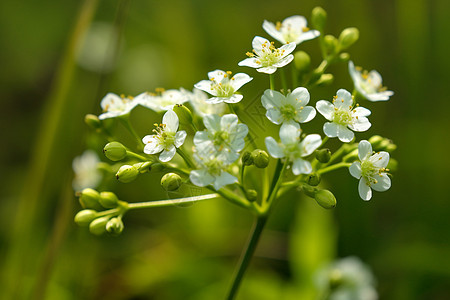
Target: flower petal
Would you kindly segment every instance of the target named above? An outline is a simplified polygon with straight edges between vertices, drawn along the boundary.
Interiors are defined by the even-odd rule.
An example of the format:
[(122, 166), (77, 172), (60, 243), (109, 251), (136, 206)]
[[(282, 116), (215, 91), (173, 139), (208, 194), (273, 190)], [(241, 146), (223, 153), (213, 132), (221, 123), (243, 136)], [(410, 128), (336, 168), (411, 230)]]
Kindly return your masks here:
[(310, 31), (302, 32), (302, 34), (296, 39), (295, 43), (298, 44), (299, 44), (305, 41), (313, 39), (319, 36), (320, 34), (320, 32), (316, 30), (308, 30)]
[(277, 30), (275, 24), (271, 22), (264, 20), (262, 27), (267, 33), (275, 39), (281, 42), (281, 43), (285, 43), (285, 41), (280, 31)]
[(273, 137), (266, 137), (265, 140), (266, 147), (270, 155), (275, 158), (282, 158), (285, 156), (284, 153), (283, 148), (280, 147), (277, 143)]
[(213, 134), (221, 129), (220, 125), (221, 119), (220, 121), (220, 116), (212, 114), (208, 115), (205, 115), (205, 116), (203, 120), (205, 126), (207, 130)]
[(226, 72), (217, 69), (217, 70), (212, 71), (208, 73), (208, 77), (211, 81), (214, 80), (216, 82), (222, 82), (222, 81), (225, 77)]
[(223, 171), (220, 176), (216, 177), (214, 182), (213, 185), (216, 190), (218, 190), (222, 187), (229, 184), (232, 184), (238, 181), (238, 179), (234, 176), (228, 173)]
[(337, 98), (333, 101), (333, 104), (339, 109), (344, 109), (349, 110), (353, 105), (353, 99), (351, 93), (344, 89), (339, 89), (336, 94)]
[[(276, 68), (280, 68), (285, 66), (291, 62), (294, 58), (295, 57), (291, 54), (283, 58), (277, 62), (272, 65), (272, 66)], [(293, 42), (292, 45), (295, 45)], [(289, 45), (291, 45), (290, 43)]]
[(252, 46), (258, 56), (262, 53), (262, 51), (263, 45), (267, 45), (264, 47), (269, 47), (270, 45), (270, 41), (264, 38), (256, 35), (252, 41)]
[(249, 58), (247, 58), (243, 60), (238, 63), (239, 66), (246, 66), (250, 67), (257, 68), (261, 67), (261, 63), (257, 63), (260, 61), (257, 58), (253, 57)]
[(371, 155), (372, 155), (372, 147), (370, 143), (366, 140), (362, 140), (359, 142), (358, 149), (358, 156), (361, 161), (365, 160), (366, 159)]
[(299, 124), (294, 122), (291, 122), (287, 123), (283, 123), (280, 129), (279, 136), (280, 134), (280, 139), (283, 145), (289, 145), (298, 143), (301, 132)]
[(223, 102), (228, 103), (236, 103), (240, 102), (243, 98), (243, 95), (237, 94), (233, 94), (232, 96), (227, 98), (222, 98), (224, 99)]
[(389, 160), (389, 153), (384, 151), (383, 151), (376, 153), (369, 158), (369, 159), (372, 163), (374, 167), (379, 168), (386, 168), (388, 164)]
[(300, 146), (302, 150), (302, 155), (300, 156), (304, 157), (309, 155), (312, 153), (321, 145), (322, 141), (321, 136), (318, 134), (310, 134), (305, 137), (300, 144)]
[(362, 199), (366, 201), (370, 200), (372, 196), (372, 191), (369, 185), (367, 185), (365, 179), (362, 177), (359, 182), (358, 188), (359, 194)]
[(310, 162), (302, 159), (300, 158), (298, 158), (294, 160), (292, 168), (292, 171), (294, 175), (305, 174), (310, 174), (312, 171), (312, 167)]
[(185, 140), (187, 135), (186, 131), (182, 130), (183, 131), (178, 131), (175, 135), (175, 137), (174, 144), (176, 148), (179, 148), (183, 144)]
[(170, 145), (168, 149), (166, 149), (160, 154), (159, 159), (159, 160), (163, 162), (167, 162), (171, 160), (175, 154), (176, 153), (176, 149), (174, 145)]
[(338, 125), (338, 137), (340, 141), (345, 142), (350, 142), (352, 141), (354, 137), (354, 133), (346, 127), (342, 125)]
[(323, 130), (326, 136), (333, 138), (338, 136), (338, 127), (339, 125), (335, 123), (331, 122), (324, 123)]
[(281, 93), (273, 90), (267, 89), (264, 93), (261, 99), (262, 104), (264, 107), (264, 108), (268, 109), (272, 107), (280, 107), (281, 103), (281, 100), (285, 98)]
[(365, 117), (359, 117), (357, 118), (353, 118), (353, 124), (349, 124), (348, 127), (353, 130), (359, 132), (367, 131), (371, 126), (371, 124), (367, 118)]
[(361, 163), (357, 161), (354, 161), (350, 167), (349, 166), (349, 171), (352, 176), (358, 179), (360, 179), (362, 175), (361, 174)]
[(257, 71), (261, 73), (269, 74), (273, 74), (275, 71), (276, 73), (277, 67), (271, 66), (267, 66), (269, 67), (258, 68)]
[(333, 118), (334, 109), (334, 105), (328, 101), (324, 100), (321, 100), (316, 103), (316, 108), (319, 112), (321, 114), (328, 120), (331, 121)]
[(148, 140), (147, 142), (148, 142), (144, 147), (143, 152), (147, 154), (155, 154), (160, 152), (163, 151), (164, 147), (162, 144), (160, 144), (158, 140), (154, 140), (152, 141)]
[(162, 123), (166, 125), (165, 129), (163, 130), (166, 130), (170, 132), (176, 132), (178, 128), (179, 124), (179, 120), (177, 115), (174, 111), (170, 110), (168, 110), (164, 115), (162, 121)]
[(230, 83), (234, 90), (236, 91), (240, 88), (245, 84), (251, 81), (253, 78), (248, 75), (244, 73), (238, 73), (231, 77)]
[(388, 190), (391, 186), (391, 180), (387, 174), (385, 173), (383, 173), (379, 175), (374, 176), (377, 181), (377, 183), (371, 185), (371, 188), (375, 190), (375, 191), (382, 192)]
[(214, 180), (215, 178), (208, 173), (207, 170), (203, 169), (201, 170), (194, 170), (190, 172), (190, 180), (194, 185), (202, 187), (210, 185)]
[(309, 103), (310, 97), (310, 95), (307, 89), (303, 87), (299, 87), (295, 89), (286, 97), (289, 99), (295, 99), (295, 102), (298, 102), (302, 105), (300, 106), (305, 106)]
[(212, 142), (209, 137), (209, 135), (207, 131), (197, 131), (194, 136), (193, 143), (194, 141), (194, 145), (200, 148), (204, 148), (205, 147)]
[(364, 117), (366, 117), (370, 115), (371, 113), (372, 112), (368, 109), (361, 107), (357, 107), (353, 109), (353, 116)]
[(273, 123), (279, 125), (283, 120), (283, 118), (279, 110), (275, 108), (269, 108), (266, 113), (266, 117)]
[(293, 59), (293, 55), (289, 55), (295, 50), (296, 46), (296, 44), (294, 43), (289, 43), (280, 47), (279, 50), (280, 52), (284, 52), (283, 53), (281, 57), (287, 58), (287, 56), (292, 56), (292, 58), (289, 62)]
[(311, 121), (316, 115), (316, 110), (311, 106), (306, 106), (296, 115), (295, 119), (297, 122), (304, 123)]

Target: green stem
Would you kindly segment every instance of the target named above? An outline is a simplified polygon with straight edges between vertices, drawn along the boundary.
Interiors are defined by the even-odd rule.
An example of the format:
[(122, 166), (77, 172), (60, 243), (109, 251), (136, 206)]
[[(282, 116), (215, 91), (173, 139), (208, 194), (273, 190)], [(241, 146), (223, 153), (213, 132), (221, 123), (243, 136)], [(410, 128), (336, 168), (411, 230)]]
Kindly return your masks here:
[(177, 147), (177, 152), (183, 159), (189, 168), (194, 168), (195, 166), (188, 155), (187, 156), (185, 152), (184, 154), (184, 151), (180, 148), (182, 147), (178, 148)]
[(323, 138), (321, 145), (317, 148), (320, 148), (324, 146), (325, 144), (329, 139), (329, 137), (327, 136), (325, 136), (324, 139)]
[(241, 185), (245, 188), (244, 181), (244, 172), (246, 165), (244, 164), (242, 164), (240, 171), (240, 181)]
[(320, 169), (316, 172), (319, 174), (322, 174), (333, 171), (340, 168), (346, 167), (350, 167), (351, 163), (341, 162), (327, 167), (322, 169)]
[(264, 215), (257, 217), (255, 222), (249, 239), (246, 245), (245, 250), (241, 256), (239, 261), (238, 266), (235, 272), (231, 287), (229, 291), (226, 300), (233, 300), (235, 297), (239, 288), (240, 284), (256, 249), (259, 240), (267, 220), (267, 217)]
[(337, 151), (333, 153), (331, 157), (329, 163), (328, 161), (327, 165), (332, 163), (333, 162), (348, 150), (348, 144), (343, 144)]
[(287, 88), (288, 90), (287, 84), (285, 70), (284, 68), (281, 68), (280, 72), (282, 87), (284, 91), (285, 96), (287, 93)]
[(269, 211), (275, 198), (276, 198), (278, 190), (280, 187), (282, 183), (282, 179), (285, 171), (286, 170), (289, 163), (290, 162), (287, 158), (284, 164), (283, 164), (281, 169), (280, 170), (277, 168), (272, 184), (273, 187), (266, 202), (266, 207), (263, 208), (267, 211)]
[(126, 152), (127, 156), (133, 157), (138, 159), (139, 160), (144, 161), (148, 161), (148, 158), (145, 157), (134, 152), (127, 150)]
[(132, 125), (129, 119), (129, 114), (128, 114), (120, 117), (119, 118), (122, 122), (122, 123), (127, 129), (134, 137), (136, 140), (138, 144), (138, 149), (141, 150), (143, 149), (143, 145), (141, 137), (137, 134)]
[(189, 197), (173, 199), (154, 201), (135, 203), (130, 203), (128, 204), (128, 208), (129, 210), (136, 209), (141, 209), (145, 208), (158, 207), (173, 206), (186, 203), (195, 202), (199, 201), (212, 199), (220, 197), (220, 195), (216, 193), (212, 194), (210, 194), (198, 196)]
[(292, 88), (295, 89), (297, 87), (299, 74), (298, 70), (293, 66), (291, 66), (291, 71), (292, 75), (291, 73), (292, 79)]
[(271, 90), (275, 90), (274, 74), (270, 74), (269, 76), (270, 84), (270, 88)]

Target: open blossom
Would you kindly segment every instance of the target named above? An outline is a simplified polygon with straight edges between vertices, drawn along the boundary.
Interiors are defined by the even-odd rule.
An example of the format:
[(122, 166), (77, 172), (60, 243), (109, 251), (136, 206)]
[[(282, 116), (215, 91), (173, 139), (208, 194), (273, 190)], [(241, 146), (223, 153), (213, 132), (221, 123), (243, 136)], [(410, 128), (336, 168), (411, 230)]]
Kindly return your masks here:
[(132, 111), (131, 110), (139, 104), (137, 100), (130, 97), (119, 96), (113, 93), (108, 93), (102, 100), (100, 105), (101, 105), (103, 112), (99, 117), (100, 120), (117, 117), (128, 114)]
[(354, 83), (355, 89), (362, 95), (367, 99), (371, 101), (385, 101), (390, 99), (388, 98), (395, 93), (388, 90), (382, 86), (382, 78), (380, 74), (375, 70), (367, 71), (362, 71), (361, 68), (355, 67), (353, 62), (349, 60), (349, 71)]
[(214, 70), (216, 71), (209, 72), (208, 75), (209, 80), (203, 80), (194, 85), (197, 89), (202, 90), (214, 96), (206, 101), (213, 104), (225, 102), (226, 103), (236, 103), (241, 101), (243, 97), (242, 95), (236, 93), (237, 90), (245, 84), (251, 81), (253, 78), (248, 75), (244, 73), (237, 73), (233, 77), (231, 71)]
[(74, 171), (75, 175), (72, 184), (74, 191), (80, 191), (86, 188), (96, 188), (99, 184), (102, 179), (102, 175), (98, 168), (98, 164), (100, 161), (97, 155), (94, 151), (90, 150), (86, 150), (82, 155), (75, 157), (72, 163), (72, 167)]
[(320, 32), (316, 30), (311, 30), (307, 27), (307, 23), (306, 18), (302, 16), (296, 15), (287, 18), (281, 22), (273, 23), (265, 20), (263, 24), (263, 29), (270, 35), (277, 40), (284, 44), (292, 43), (299, 44), (304, 41), (313, 39), (319, 36)]
[(156, 93), (152, 93), (146, 92), (140, 94), (135, 98), (139, 104), (148, 108), (156, 112), (168, 111), (172, 109), (174, 105), (178, 104), (182, 104), (189, 100), (187, 95), (183, 91), (174, 89), (166, 90), (160, 88), (156, 90)]
[(234, 183), (238, 181), (236, 177), (227, 172), (227, 169), (230, 164), (229, 160), (224, 153), (218, 153), (214, 151), (210, 148), (203, 148), (196, 146), (194, 154), (194, 158), (200, 167), (200, 169), (194, 170), (190, 172), (190, 180), (194, 185), (202, 187), (206, 186), (211, 185), (217, 190), (226, 185)]
[(277, 69), (287, 65), (294, 59), (294, 56), (291, 54), (294, 50), (297, 44), (293, 43), (286, 44), (279, 48), (275, 48), (273, 44), (266, 39), (258, 36), (257, 36), (252, 40), (253, 53), (248, 52), (247, 54), (248, 58), (238, 63), (239, 66), (246, 66), (256, 68), (258, 72), (269, 74), (273, 74)]
[(192, 92), (185, 90), (184, 91), (188, 96), (189, 101), (193, 108), (196, 113), (203, 118), (206, 115), (210, 114), (223, 115), (227, 108), (225, 103), (220, 103), (214, 104), (207, 102), (208, 98), (207, 94), (201, 90), (194, 88)]
[(309, 91), (303, 87), (299, 87), (286, 96), (276, 91), (268, 89), (265, 91), (261, 99), (263, 106), (267, 109), (266, 117), (272, 122), (278, 125), (282, 123), (289, 123), (294, 122), (303, 123), (311, 121), (316, 116), (316, 110), (310, 106), (306, 106), (310, 99)]
[(179, 121), (177, 114), (171, 110), (169, 110), (164, 114), (163, 119), (161, 124), (154, 124), (158, 126), (153, 131), (157, 134), (153, 135), (148, 135), (144, 137), (142, 141), (145, 145), (144, 149), (144, 153), (149, 154), (156, 154), (162, 152), (159, 157), (160, 161), (165, 162), (170, 161), (176, 153), (176, 148), (179, 148), (184, 142), (187, 135), (185, 131), (178, 131)]
[(366, 117), (372, 113), (368, 109), (360, 107), (353, 107), (353, 102), (352, 95), (344, 89), (339, 89), (333, 100), (333, 104), (325, 100), (321, 100), (316, 103), (316, 108), (327, 120), (331, 121), (324, 124), (323, 129), (325, 134), (329, 137), (338, 137), (343, 142), (349, 142), (354, 139), (354, 134), (351, 130), (360, 132), (368, 130), (371, 126), (371, 124)]
[(239, 158), (239, 152), (244, 148), (245, 143), (244, 139), (248, 133), (248, 127), (244, 124), (239, 124), (237, 115), (233, 114), (227, 114), (221, 117), (217, 115), (206, 115), (203, 120), (205, 126), (207, 130), (205, 131), (197, 131), (194, 137), (194, 144), (199, 149), (208, 149), (208, 151), (212, 151), (218, 153), (222, 153), (230, 164)]
[(277, 158), (286, 158), (293, 162), (292, 171), (295, 175), (304, 174), (308, 174), (312, 172), (312, 168), (311, 163), (303, 158), (311, 154), (321, 145), (322, 141), (320, 135), (316, 134), (307, 135), (300, 143), (300, 137), (301, 131), (297, 123), (291, 124), (283, 124), (281, 127), (279, 132), (281, 143), (277, 143), (273, 137), (266, 137), (265, 142), (267, 149), (272, 157)]
[(386, 172), (390, 170), (386, 169), (389, 161), (389, 153), (383, 151), (373, 154), (371, 143), (363, 139), (358, 146), (358, 154), (360, 161), (355, 161), (349, 168), (350, 173), (354, 178), (360, 179), (358, 188), (360, 197), (364, 200), (370, 200), (372, 196), (372, 189), (382, 192), (388, 190), (391, 185), (391, 181)]

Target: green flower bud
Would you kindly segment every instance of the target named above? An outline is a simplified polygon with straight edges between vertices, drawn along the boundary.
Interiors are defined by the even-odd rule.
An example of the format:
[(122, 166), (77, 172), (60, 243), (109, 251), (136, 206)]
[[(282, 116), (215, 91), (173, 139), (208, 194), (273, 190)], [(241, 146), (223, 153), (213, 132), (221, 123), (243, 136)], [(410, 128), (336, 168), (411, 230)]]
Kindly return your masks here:
[(85, 188), (79, 195), (79, 200), (80, 204), (83, 208), (90, 209), (100, 210), (102, 208), (99, 203), (100, 194), (95, 190), (90, 188)]
[(347, 28), (342, 31), (339, 37), (339, 40), (340, 50), (343, 50), (348, 48), (356, 42), (359, 38), (359, 31), (358, 29), (354, 27), (349, 27), (351, 28)]
[(179, 123), (183, 125), (192, 125), (193, 121), (192, 113), (191, 112), (185, 105), (181, 104), (176, 104), (175, 106), (174, 104), (173, 110), (177, 115), (179, 119)]
[(324, 149), (316, 150), (315, 152), (315, 156), (318, 161), (322, 163), (327, 163), (329, 162), (331, 157), (331, 153), (330, 149), (326, 148)]
[(95, 219), (97, 215), (97, 211), (89, 209), (85, 209), (77, 213), (75, 217), (74, 218), (75, 223), (76, 223), (80, 226), (87, 226)]
[(111, 234), (114, 235), (118, 235), (123, 231), (124, 227), (124, 225), (121, 219), (117, 218), (113, 218), (107, 222), (106, 227), (106, 231)]
[(342, 62), (348, 62), (350, 59), (350, 54), (345, 52), (343, 53), (341, 53), (338, 57), (339, 61)]
[(139, 171), (136, 167), (129, 165), (124, 165), (122, 166), (121, 166), (116, 174), (116, 178), (121, 182), (124, 183), (128, 183), (134, 181), (137, 177), (139, 173)]
[(315, 7), (312, 11), (311, 18), (311, 23), (313, 28), (318, 30), (321, 32), (323, 31), (326, 23), (327, 18), (327, 14), (325, 10), (323, 8), (319, 7)]
[(300, 186), (301, 189), (303, 193), (304, 193), (308, 196), (312, 198), (316, 197), (315, 196), (315, 194), (318, 189), (305, 183), (302, 183)]
[(343, 157), (343, 161), (346, 162), (351, 162), (356, 160), (359, 159), (358, 153), (358, 149), (355, 149), (353, 150), (349, 153)]
[(167, 191), (174, 191), (178, 189), (181, 185), (182, 184), (182, 180), (180, 176), (178, 174), (174, 173), (167, 173), (162, 177), (161, 182), (162, 187)]
[(121, 143), (117, 142), (111, 142), (107, 144), (106, 144), (103, 150), (103, 152), (107, 158), (113, 161), (118, 161), (124, 159), (127, 155), (127, 151), (126, 149)]
[(269, 162), (269, 155), (264, 150), (256, 149), (252, 151), (251, 156), (252, 156), (254, 165), (259, 168), (265, 168), (268, 166)]
[(93, 129), (97, 129), (101, 128), (101, 123), (99, 119), (96, 115), (91, 114), (87, 114), (84, 120), (87, 125)]
[(337, 39), (334, 36), (330, 35), (326, 35), (324, 38), (324, 43), (325, 49), (328, 54), (333, 54), (337, 52), (338, 45), (339, 43)]
[(334, 76), (332, 74), (328, 73), (326, 74), (322, 74), (318, 81), (317, 80), (317, 85), (321, 86), (325, 86), (331, 84), (333, 82), (334, 78)]
[(312, 173), (310, 174), (309, 174), (306, 180), (307, 183), (311, 186), (316, 186), (320, 183), (321, 179), (321, 178), (320, 174), (316, 173)]
[(149, 172), (151, 169), (152, 162), (148, 161), (144, 162), (142, 162), (134, 164), (133, 166), (136, 167), (141, 174)]
[(101, 192), (99, 201), (101, 205), (105, 208), (113, 208), (117, 207), (119, 199), (118, 198), (114, 193), (110, 192)]
[(106, 230), (106, 225), (110, 218), (109, 216), (104, 216), (106, 217), (101, 217), (94, 220), (89, 224), (89, 230), (92, 234), (99, 235), (103, 234)]
[(245, 151), (242, 156), (242, 161), (243, 165), (248, 166), (252, 165), (253, 163), (253, 159), (252, 155), (249, 151)]
[(253, 201), (257, 200), (257, 198), (258, 194), (256, 190), (252, 189), (246, 191), (246, 195), (248, 200), (253, 202)]
[(314, 197), (317, 203), (321, 206), (326, 209), (330, 209), (335, 207), (336, 205), (336, 199), (334, 195), (328, 190), (322, 189), (318, 190), (317, 190)]
[(343, 275), (341, 271), (337, 269), (333, 269), (329, 274), (329, 286), (330, 290), (334, 290), (336, 289), (344, 283), (344, 280)]
[(384, 138), (378, 135), (374, 135), (368, 140), (371, 145), (372, 145), (373, 149), (379, 149), (384, 140)]
[(302, 51), (297, 51), (294, 55), (294, 61), (296, 68), (300, 71), (306, 71), (309, 69), (311, 60), (309, 55), (306, 52)]
[(159, 172), (163, 171), (165, 167), (164, 166), (164, 165), (158, 162), (154, 162), (156, 163), (152, 163), (149, 169), (152, 172)]

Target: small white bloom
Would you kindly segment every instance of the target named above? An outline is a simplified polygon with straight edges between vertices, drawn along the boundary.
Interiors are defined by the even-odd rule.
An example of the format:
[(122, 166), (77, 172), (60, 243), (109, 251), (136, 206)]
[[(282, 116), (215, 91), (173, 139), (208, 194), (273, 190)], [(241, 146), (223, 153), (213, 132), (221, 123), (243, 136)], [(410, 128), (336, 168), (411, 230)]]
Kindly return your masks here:
[(265, 91), (261, 99), (263, 106), (267, 109), (266, 116), (271, 122), (277, 124), (295, 122), (303, 123), (311, 121), (316, 116), (316, 110), (310, 106), (306, 106), (310, 99), (310, 95), (307, 89), (303, 87), (298, 87), (291, 93), (286, 96), (276, 91), (268, 89)]
[(168, 90), (160, 89), (156, 89), (156, 93), (152, 93), (146, 92), (140, 94), (135, 98), (139, 104), (148, 108), (156, 112), (159, 112), (171, 110), (175, 104), (182, 104), (189, 100), (187, 95), (182, 91), (174, 89)]
[(295, 58), (291, 53), (295, 50), (296, 44), (294, 43), (290, 43), (283, 46), (279, 48), (275, 48), (273, 44), (267, 39), (257, 36), (252, 40), (253, 53), (248, 52), (247, 55), (250, 57), (238, 63), (239, 66), (246, 66), (256, 68), (258, 72), (269, 74), (273, 74), (277, 69), (287, 65)]
[(292, 43), (299, 44), (304, 41), (313, 39), (319, 36), (320, 32), (316, 30), (311, 30), (307, 27), (307, 23), (306, 18), (302, 16), (296, 15), (287, 18), (281, 22), (277, 22), (276, 25), (273, 23), (265, 20), (263, 23), (263, 29), (270, 35), (277, 40), (284, 44)]
[(248, 133), (248, 129), (247, 125), (238, 123), (238, 117), (234, 114), (227, 114), (221, 117), (217, 115), (206, 115), (203, 120), (205, 126), (207, 130), (205, 131), (197, 131), (194, 137), (194, 143), (197, 148), (202, 149), (208, 149), (208, 151), (214, 151), (217, 153), (222, 153), (229, 163), (232, 163), (239, 158), (238, 152), (244, 148), (245, 144), (244, 139)]
[(295, 175), (304, 174), (308, 174), (312, 172), (312, 168), (311, 163), (303, 158), (311, 154), (321, 145), (322, 141), (320, 135), (316, 134), (307, 135), (300, 143), (300, 137), (301, 131), (299, 125), (295, 123), (282, 124), (279, 132), (281, 143), (277, 143), (273, 137), (266, 137), (265, 142), (267, 149), (272, 157), (277, 158), (286, 158), (293, 162), (292, 171)]
[(389, 169), (386, 169), (389, 161), (389, 153), (382, 151), (372, 155), (372, 146), (368, 141), (362, 140), (358, 146), (358, 154), (360, 161), (355, 161), (349, 168), (350, 173), (354, 178), (360, 179), (358, 188), (360, 197), (364, 200), (370, 200), (372, 196), (372, 189), (380, 192), (388, 190), (391, 185), (391, 181), (386, 172)]
[(367, 99), (371, 101), (385, 101), (390, 99), (388, 98), (395, 93), (388, 90), (382, 86), (382, 77), (377, 71), (373, 70), (369, 72), (360, 70), (362, 68), (355, 67), (353, 62), (349, 60), (349, 71), (354, 83), (355, 89), (362, 95)]
[(328, 102), (330, 101), (321, 100), (316, 103), (316, 108), (327, 120), (331, 121), (324, 124), (323, 129), (325, 134), (329, 137), (338, 137), (343, 142), (349, 142), (354, 139), (354, 134), (351, 130), (359, 132), (366, 131), (371, 127), (371, 123), (369, 122), (367, 117), (371, 114), (370, 110), (358, 106), (354, 108), (352, 96), (349, 92), (344, 89), (337, 90), (337, 95), (333, 97), (333, 103)]
[(131, 110), (139, 104), (135, 99), (127, 97), (126, 99), (124, 96), (119, 96), (113, 93), (108, 93), (102, 100), (100, 105), (101, 105), (103, 112), (99, 117), (100, 121), (108, 118), (112, 118), (128, 114), (132, 111)]
[(142, 141), (145, 145), (144, 149), (144, 153), (149, 154), (156, 154), (162, 152), (159, 157), (160, 161), (165, 162), (170, 161), (176, 153), (176, 148), (179, 148), (184, 142), (187, 135), (185, 131), (178, 131), (179, 121), (177, 114), (171, 110), (170, 110), (165, 113), (163, 117), (162, 124), (155, 124), (157, 128), (153, 130), (157, 135), (148, 135), (144, 137)]
[(193, 92), (185, 91), (189, 97), (189, 101), (193, 108), (196, 113), (203, 118), (206, 115), (211, 114), (222, 115), (226, 112), (227, 107), (225, 103), (212, 104), (208, 102), (207, 103), (208, 97), (206, 93), (194, 87)]
[(211, 150), (211, 148), (201, 149), (203, 148), (195, 147), (194, 158), (200, 167), (200, 169), (191, 171), (190, 174), (190, 181), (195, 185), (202, 187), (206, 186), (211, 185), (217, 190), (226, 185), (234, 183), (238, 181), (236, 177), (227, 172), (227, 169), (230, 163), (227, 157), (222, 153), (217, 154), (217, 152)]
[(222, 103), (222, 102), (229, 103), (237, 103), (241, 101), (243, 97), (242, 95), (236, 93), (237, 90), (245, 84), (251, 81), (253, 78), (248, 75), (244, 73), (238, 73), (233, 76), (230, 71), (225, 72), (221, 70), (214, 70), (216, 71), (209, 72), (208, 75), (209, 80), (203, 80), (194, 85), (198, 89), (202, 90), (214, 96), (206, 101), (213, 104)]
[(98, 168), (98, 164), (100, 161), (97, 155), (94, 151), (90, 150), (86, 150), (82, 155), (75, 157), (72, 163), (72, 167), (74, 171), (75, 175), (72, 184), (74, 191), (80, 191), (86, 188), (96, 188), (102, 179), (102, 175)]

